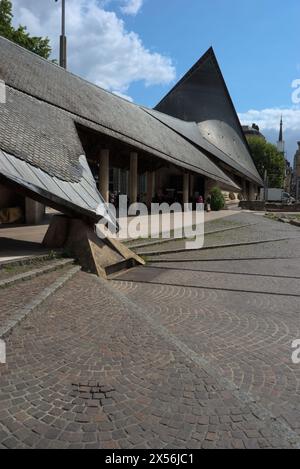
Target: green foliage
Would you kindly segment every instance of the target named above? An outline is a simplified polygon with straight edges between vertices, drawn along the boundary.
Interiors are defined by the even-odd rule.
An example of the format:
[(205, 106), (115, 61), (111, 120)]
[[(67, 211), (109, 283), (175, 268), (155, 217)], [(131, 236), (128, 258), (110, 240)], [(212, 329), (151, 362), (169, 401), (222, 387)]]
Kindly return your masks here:
[(211, 209), (214, 211), (218, 211), (223, 209), (225, 205), (225, 200), (221, 190), (217, 187), (215, 187), (211, 190), (210, 194), (211, 198)]
[(50, 41), (46, 36), (46, 38), (31, 36), (27, 31), (25, 26), (19, 25), (18, 28), (14, 28), (12, 24), (13, 15), (12, 12), (12, 2), (9, 0), (0, 0), (0, 35), (37, 54), (44, 58), (48, 59), (51, 53)]
[(11, 24), (13, 15), (12, 14), (12, 5), (11, 1), (7, 0), (1, 0), (0, 3), (0, 26), (5, 25), (9, 26)]
[(248, 136), (247, 138), (251, 151), (254, 162), (259, 173), (262, 178), (264, 178), (264, 171), (267, 170), (269, 181), (269, 187), (278, 188), (283, 188), (284, 184), (285, 172), (285, 162), (284, 155), (277, 150), (276, 146), (275, 146), (259, 137), (253, 136)]

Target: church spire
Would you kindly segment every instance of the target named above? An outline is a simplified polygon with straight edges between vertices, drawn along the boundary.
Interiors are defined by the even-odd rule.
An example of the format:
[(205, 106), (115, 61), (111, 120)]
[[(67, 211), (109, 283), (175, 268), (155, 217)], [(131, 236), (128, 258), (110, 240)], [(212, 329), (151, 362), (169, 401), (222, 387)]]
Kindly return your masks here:
[(277, 148), (279, 152), (284, 153), (285, 148), (284, 148), (283, 131), (283, 119), (281, 114), (280, 127), (279, 134), (279, 138), (277, 144)]
[(279, 142), (283, 142), (283, 125), (282, 114), (281, 117), (280, 125), (279, 138)]

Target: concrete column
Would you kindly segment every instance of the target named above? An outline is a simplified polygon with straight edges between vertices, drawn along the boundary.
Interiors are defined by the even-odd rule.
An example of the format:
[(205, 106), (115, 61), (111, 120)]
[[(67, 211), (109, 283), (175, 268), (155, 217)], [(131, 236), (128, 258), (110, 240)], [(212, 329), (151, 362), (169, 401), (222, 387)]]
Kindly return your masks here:
[(160, 170), (156, 170), (155, 173), (155, 193), (158, 193), (158, 190), (161, 189), (161, 185)]
[(254, 201), (256, 200), (257, 188), (253, 183), (250, 183), (249, 194), (249, 199), (250, 201)]
[(115, 191), (119, 192), (120, 190), (120, 169), (118, 168), (113, 168), (113, 191)]
[(190, 197), (192, 198), (194, 195), (194, 193), (195, 179), (194, 175), (190, 175)]
[(245, 201), (246, 199), (247, 201), (247, 188), (246, 181), (244, 178), (242, 181), (242, 195)]
[(154, 193), (155, 176), (155, 172), (147, 172), (147, 206), (150, 207), (151, 207), (151, 205)]
[(45, 213), (45, 206), (42, 204), (32, 199), (26, 197), (25, 202), (25, 216), (26, 224), (31, 225), (36, 225), (40, 224), (43, 220)]
[(189, 175), (188, 173), (184, 173), (183, 176), (183, 203), (185, 204), (189, 203)]
[(103, 149), (100, 151), (99, 160), (99, 191), (101, 194), (105, 202), (108, 203), (109, 201), (109, 150), (107, 149)]
[(138, 153), (134, 152), (130, 152), (130, 166), (129, 189), (130, 197), (129, 195), (130, 203), (130, 204), (138, 202), (137, 201), (137, 189), (138, 175), (137, 171), (138, 167)]

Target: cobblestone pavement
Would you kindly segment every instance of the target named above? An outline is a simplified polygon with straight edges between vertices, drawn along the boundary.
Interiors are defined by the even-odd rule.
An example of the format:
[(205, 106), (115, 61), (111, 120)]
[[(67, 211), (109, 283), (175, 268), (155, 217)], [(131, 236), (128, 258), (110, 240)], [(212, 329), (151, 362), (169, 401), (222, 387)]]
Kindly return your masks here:
[[(256, 215), (245, 213), (240, 213), (225, 219), (217, 220), (205, 225), (205, 232), (213, 231), (204, 237), (204, 247), (208, 247), (232, 243), (246, 243), (285, 239), (295, 237), (299, 239), (300, 235), (298, 228), (291, 225), (277, 222), (265, 218), (261, 215)], [(137, 249), (138, 253), (142, 252), (144, 253), (156, 251), (164, 255), (164, 251), (185, 249), (186, 240), (178, 239), (160, 244), (147, 246)], [(225, 232), (213, 232), (219, 230), (231, 228), (233, 229)], [(195, 254), (195, 252), (188, 252), (186, 253), (191, 259)], [(197, 258), (202, 258), (204, 252), (198, 251)], [(179, 259), (183, 259), (181, 253), (179, 253)], [(176, 257), (172, 253), (173, 261)], [(298, 249), (298, 256), (300, 251), (300, 246)], [(275, 253), (273, 247), (271, 252)], [(245, 246), (241, 246), (242, 251)]]
[(70, 266), (67, 266), (63, 268), (34, 278), (29, 281), (23, 281), (0, 290), (0, 329), (4, 326), (7, 321), (26, 305), (33, 301), (41, 291), (49, 286), (53, 282), (69, 270)]
[[(253, 260), (238, 260), (244, 251), (226, 249), (217, 255), (218, 261), (190, 261), (182, 254), (167, 262), (161, 262), (123, 274), (109, 284), (93, 276), (80, 272), (37, 309), (13, 331), (7, 341), (7, 365), (0, 366), (0, 447), (72, 448), (239, 448), (300, 447), (300, 418), (299, 391), (300, 367), (291, 364), (291, 340), (300, 337), (298, 283), (297, 252), (299, 240), (286, 241), (280, 253), (277, 242), (267, 253), (263, 245), (256, 245), (245, 255)], [(278, 258), (274, 261), (253, 259), (267, 257), (273, 253)], [(286, 252), (294, 252), (294, 259), (285, 260)], [(265, 221), (260, 219), (259, 229), (263, 230)], [(26, 284), (30, 291), (34, 279)], [(233, 255), (237, 260), (223, 261)]]
[(292, 341), (300, 337), (300, 232), (297, 228), (268, 220), (262, 217), (243, 213), (232, 218), (234, 222), (259, 222), (246, 230), (243, 229), (216, 235), (221, 242), (236, 242), (237, 231), (241, 241), (288, 237), (293, 238), (286, 241), (205, 251), (169, 254), (151, 258), (153, 262), (145, 267), (131, 271), (118, 277), (114, 282), (115, 287), (124, 293), (135, 303), (147, 307), (147, 313), (155, 321), (159, 323), (206, 362), (216, 373), (235, 385), (236, 390), (253, 399), (279, 419), (286, 422), (290, 428), (300, 436), (300, 366), (291, 364)]
[(38, 260), (30, 264), (20, 265), (15, 265), (11, 266), (6, 264), (6, 265), (1, 266), (1, 263), (0, 266), (0, 281), (3, 280), (10, 278), (15, 275), (22, 274), (32, 270), (32, 269), (36, 269), (50, 265), (54, 261), (50, 260), (46, 260), (44, 259), (42, 260)]

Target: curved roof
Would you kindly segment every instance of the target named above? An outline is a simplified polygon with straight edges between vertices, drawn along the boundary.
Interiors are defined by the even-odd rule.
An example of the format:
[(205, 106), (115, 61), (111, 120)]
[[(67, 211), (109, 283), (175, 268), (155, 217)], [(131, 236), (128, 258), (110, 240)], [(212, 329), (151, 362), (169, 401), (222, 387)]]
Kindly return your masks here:
[[(4, 106), (0, 107), (0, 148), (41, 168), (54, 176), (70, 182), (78, 182), (80, 175), (80, 169), (77, 158), (83, 153), (76, 131), (74, 123), (78, 123), (125, 142), (137, 148), (160, 157), (179, 166), (202, 174), (218, 181), (227, 187), (238, 188), (236, 184), (201, 151), (177, 133), (147, 113), (140, 107), (108, 92), (76, 76), (5, 39), (0, 37), (0, 76), (6, 83), (8, 91), (8, 107)], [(20, 122), (20, 131), (18, 136), (18, 127), (15, 122)], [(7, 119), (8, 114), (11, 124)]]
[[(181, 120), (155, 110), (150, 110), (145, 108), (145, 111), (149, 113), (184, 137), (189, 141), (197, 145), (201, 149), (213, 155), (230, 166), (232, 166), (231, 158), (227, 154), (224, 147), (222, 151), (217, 145), (213, 143), (213, 139), (209, 140), (204, 137), (199, 124), (193, 122), (189, 122)], [(235, 169), (250, 179), (255, 181), (260, 184), (261, 182), (259, 176), (256, 180), (253, 173), (243, 166), (239, 162), (235, 162)], [(231, 128), (227, 131), (231, 134)]]
[[(196, 131), (176, 124), (177, 132), (182, 128), (181, 134), (188, 138), (193, 133), (193, 141), (209, 152), (219, 159), (257, 183), (262, 184), (261, 179), (253, 162), (248, 145), (239, 120), (216, 58), (213, 50), (211, 47), (204, 55), (159, 103), (154, 109), (181, 120), (198, 124), (200, 137), (196, 136)], [(175, 121), (171, 127), (175, 128)]]
[(79, 182), (68, 182), (54, 176), (51, 176), (38, 167), (33, 165), (10, 154), (0, 150), (0, 172), (1, 180), (6, 179), (29, 192), (38, 196), (38, 200), (47, 200), (49, 204), (53, 203), (57, 207), (64, 207), (68, 213), (85, 215), (97, 222), (100, 218), (105, 218), (113, 226), (118, 225), (113, 215), (110, 211), (106, 209), (102, 196), (97, 189), (96, 184), (85, 157), (83, 155), (79, 157), (79, 163), (81, 170), (81, 177)]

